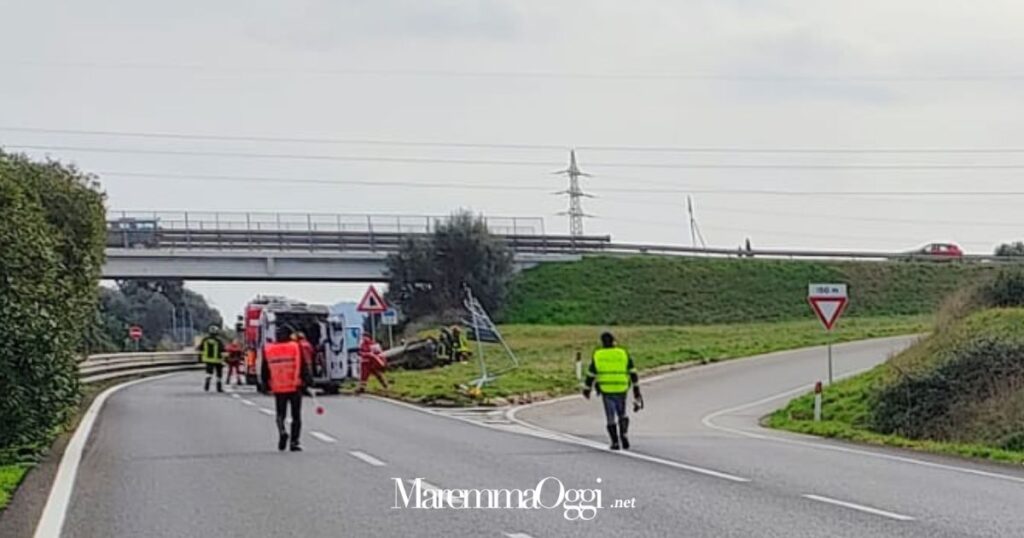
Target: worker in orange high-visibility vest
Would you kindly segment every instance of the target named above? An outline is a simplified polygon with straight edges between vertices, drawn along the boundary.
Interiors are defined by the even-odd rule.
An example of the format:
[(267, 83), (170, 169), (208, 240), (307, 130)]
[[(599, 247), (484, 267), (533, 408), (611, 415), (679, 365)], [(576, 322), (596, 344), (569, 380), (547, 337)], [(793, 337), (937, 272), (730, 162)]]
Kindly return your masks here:
[[(282, 452), (290, 445), (291, 452), (298, 452), (302, 450), (299, 439), (301, 431), (301, 411), (302, 393), (306, 369), (304, 363), (300, 346), (297, 342), (284, 339), (278, 342), (264, 344), (263, 375), (270, 392), (274, 395), (276, 407), (276, 423), (279, 435), (278, 448)], [(285, 417), (290, 405), (292, 420), (290, 434), (285, 430)]]

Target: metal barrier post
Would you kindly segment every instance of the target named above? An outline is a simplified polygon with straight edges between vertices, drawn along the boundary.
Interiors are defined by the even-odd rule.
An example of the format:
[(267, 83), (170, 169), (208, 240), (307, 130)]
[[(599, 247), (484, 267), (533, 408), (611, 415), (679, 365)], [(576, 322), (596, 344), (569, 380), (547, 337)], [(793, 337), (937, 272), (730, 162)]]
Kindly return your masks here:
[(191, 249), (191, 232), (189, 224), (189, 218), (187, 210), (184, 214), (184, 221), (186, 237), (186, 249)]
[(367, 215), (367, 221), (369, 237), (370, 251), (376, 251), (375, 245), (375, 241), (372, 222), (372, 217), (369, 215)]
[(311, 218), (311, 214), (307, 213), (307, 235), (309, 244), (309, 248), (311, 252), (314, 250), (313, 237), (313, 227)]

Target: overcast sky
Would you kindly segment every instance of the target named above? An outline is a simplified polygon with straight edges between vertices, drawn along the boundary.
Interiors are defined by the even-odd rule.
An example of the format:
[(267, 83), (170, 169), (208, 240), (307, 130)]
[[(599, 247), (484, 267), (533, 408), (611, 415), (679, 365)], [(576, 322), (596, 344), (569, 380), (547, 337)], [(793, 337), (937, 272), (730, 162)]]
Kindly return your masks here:
[[(282, 211), (342, 213), (446, 214), (459, 206), (487, 214), (545, 218), (547, 232), (566, 233), (565, 198), (551, 193), (565, 187), (565, 178), (552, 174), (577, 146), (582, 168), (593, 175), (582, 186), (598, 198), (585, 200), (587, 233), (610, 234), (619, 241), (689, 244), (684, 197), (692, 192), (702, 233), (711, 245), (733, 247), (750, 237), (755, 247), (904, 250), (933, 241), (955, 241), (971, 252), (989, 252), (998, 242), (1024, 238), (1020, 191), (1024, 152), (891, 152), (906, 149), (1024, 149), (1023, 4), (1011, 2), (708, 0), (704, 1), (290, 0), (141, 2), (137, 0), (0, 1), (0, 50), (5, 51), (0, 79), (0, 146), (68, 161), (100, 176), (112, 209)], [(256, 292), (277, 292), (323, 302), (358, 296), (363, 287), (196, 283), (229, 316)], [(16, 128), (318, 139), (536, 145), (520, 148), (181, 139), (23, 131)], [(290, 159), (126, 152), (122, 149), (316, 156)], [(337, 157), (502, 161), (490, 164), (354, 161)], [(716, 148), (719, 152), (623, 151), (627, 148)], [(835, 191), (932, 193), (912, 195), (825, 195)], [(748, 151), (809, 149), (886, 151), (809, 153)], [(214, 180), (208, 176), (278, 178), (273, 181)], [(937, 194), (962, 191), (1003, 193), (981, 196)]]

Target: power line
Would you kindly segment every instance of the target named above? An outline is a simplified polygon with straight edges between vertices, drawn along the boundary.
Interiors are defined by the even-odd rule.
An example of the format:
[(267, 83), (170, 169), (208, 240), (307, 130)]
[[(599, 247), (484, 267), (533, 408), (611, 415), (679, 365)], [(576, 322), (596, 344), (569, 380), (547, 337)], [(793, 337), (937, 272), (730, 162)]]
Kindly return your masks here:
[(908, 219), (877, 217), (861, 217), (807, 213), (802, 210), (797, 213), (791, 212), (772, 211), (726, 208), (710, 206), (705, 206), (701, 209), (715, 213), (746, 214), (776, 216), (799, 218), (814, 218), (818, 219), (886, 223), (917, 224), (963, 226), (978, 226), (1004, 228), (1012, 228), (1024, 231), (1024, 223), (1013, 223), (985, 221), (963, 221), (916, 219)]
[(506, 78), (664, 81), (794, 83), (811, 82), (858, 83), (930, 83), (943, 82), (976, 83), (1010, 82), (1024, 80), (1024, 75), (1015, 73), (960, 73), (912, 75), (900, 74), (808, 74), (759, 73), (755, 74), (700, 72), (625, 72), (607, 71), (601, 72), (487, 70), (374, 68), (329, 68), (185, 64), (169, 64), (134, 62), (48, 62), (17, 60), (7, 64), (35, 68), (65, 68), (119, 70), (155, 70), (209, 72), (217, 74), (295, 74), (353, 76), (506, 79)]
[[(487, 143), (452, 141), (426, 141), (344, 138), (289, 137), (134, 131), (67, 129), (9, 126), (0, 126), (0, 131), (45, 134), (58, 134), (155, 139), (196, 140), (320, 144), (422, 147), (536, 150), (570, 150), (570, 145), (513, 143)], [(910, 147), (897, 148), (889, 147), (863, 148), (846, 147), (836, 148), (812, 147), (767, 147), (763, 148), (740, 146), (648, 146), (626, 145), (575, 145), (575, 149), (591, 151), (666, 153), (726, 153), (749, 154), (1009, 154), (1024, 153), (1024, 148), (1006, 147), (999, 148), (927, 147), (914, 148)]]
[[(97, 153), (132, 154), (255, 159), (307, 160), (324, 161), (367, 162), (413, 164), (441, 164), (544, 167), (557, 166), (561, 163), (550, 161), (534, 161), (400, 157), (276, 153), (258, 153), (214, 151), (145, 149), (50, 145), (28, 145), (12, 144), (5, 147), (21, 150), (62, 151)], [(774, 164), (768, 163), (748, 164), (648, 163), (594, 162), (590, 166), (616, 168), (704, 169), (787, 170), (811, 170), (820, 171), (843, 170), (1015, 170), (1024, 169), (1024, 164), (882, 164), (876, 165), (864, 164)]]
[[(525, 185), (452, 183), (354, 180), (335, 180), (274, 176), (255, 176), (188, 174), (113, 171), (99, 171), (95, 173), (100, 177), (124, 177), (189, 180), (288, 183), (301, 183), (335, 185), (393, 186), (398, 187), (499, 190), (536, 191), (545, 189), (544, 185), (530, 186)], [(803, 197), (881, 197), (886, 196), (909, 197), (923, 196), (934, 197), (960, 197), (964, 196), (989, 197), (1024, 196), (1024, 191), (820, 191), (801, 191), (758, 189), (713, 189), (699, 188), (655, 189), (609, 187), (600, 189), (604, 192), (627, 194), (703, 194), (788, 196)]]
[(498, 185), (487, 185), (466, 183), (422, 182), (379, 180), (381, 181), (359, 180), (335, 180), (272, 176), (250, 176), (160, 173), (108, 171), (101, 171), (96, 173), (101, 180), (105, 177), (112, 177), (164, 179), (173, 179), (187, 181), (255, 182), (281, 184), (306, 184), (340, 186), (398, 187), (409, 188), (476, 190), (503, 191), (522, 191), (535, 192), (544, 189), (543, 185), (531, 186), (502, 184)]

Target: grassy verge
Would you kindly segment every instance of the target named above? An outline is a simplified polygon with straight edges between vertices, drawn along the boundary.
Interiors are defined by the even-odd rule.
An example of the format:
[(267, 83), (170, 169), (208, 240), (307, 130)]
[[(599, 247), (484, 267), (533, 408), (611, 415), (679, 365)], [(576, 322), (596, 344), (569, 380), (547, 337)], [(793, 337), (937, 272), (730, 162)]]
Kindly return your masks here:
[(0, 465), (0, 511), (2, 511), (8, 504), (14, 491), (21, 482), (29, 468), (29, 465), (23, 464), (12, 464), (8, 465)]
[(1024, 452), (1009, 451), (980, 444), (915, 440), (895, 435), (882, 434), (866, 429), (864, 424), (869, 412), (867, 395), (871, 386), (877, 382), (881, 371), (877, 369), (866, 374), (842, 381), (823, 391), (822, 422), (813, 422), (813, 394), (808, 394), (793, 400), (785, 407), (768, 416), (764, 423), (769, 427), (789, 431), (882, 446), (888, 446), (927, 452), (974, 458), (986, 459), (1007, 463), (1024, 464)]
[(1020, 402), (1022, 398), (1017, 389), (1021, 368), (1014, 368), (1024, 344), (1020, 328), (1024, 322), (1024, 308), (982, 310), (937, 329), (935, 333), (870, 371), (827, 387), (822, 395), (822, 421), (813, 421), (813, 393), (800, 396), (766, 418), (765, 424), (773, 428), (858, 442), (1018, 464), (1024, 464), (1024, 453), (1013, 440), (1020, 436)]
[[(796, 348), (825, 344), (828, 337), (815, 320), (779, 322), (690, 326), (626, 326), (612, 329), (621, 343), (629, 349), (641, 372), (698, 362), (710, 362)], [(521, 360), (520, 368), (510, 371), (484, 390), (484, 399), (542, 393), (545, 398), (577, 391), (574, 362), (576, 351), (582, 352), (585, 363), (603, 328), (598, 326), (507, 325), (502, 327), (503, 333)], [(394, 382), (391, 396), (410, 401), (429, 404), (471, 404), (473, 400), (460, 394), (454, 387), (468, 382), (478, 375), (479, 367), (475, 361), (435, 369), (419, 371), (397, 371), (389, 373)], [(834, 335), (835, 341), (848, 341), (928, 331), (931, 321), (928, 316), (853, 317), (844, 321)], [(507, 364), (498, 346), (485, 346), (489, 369), (499, 369)]]

